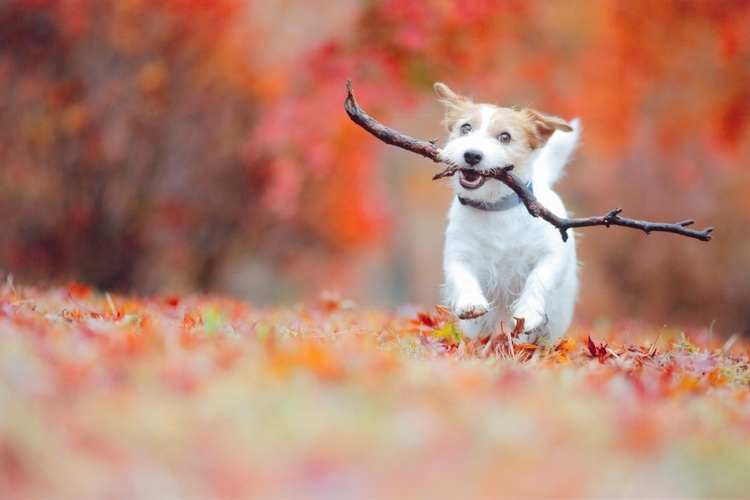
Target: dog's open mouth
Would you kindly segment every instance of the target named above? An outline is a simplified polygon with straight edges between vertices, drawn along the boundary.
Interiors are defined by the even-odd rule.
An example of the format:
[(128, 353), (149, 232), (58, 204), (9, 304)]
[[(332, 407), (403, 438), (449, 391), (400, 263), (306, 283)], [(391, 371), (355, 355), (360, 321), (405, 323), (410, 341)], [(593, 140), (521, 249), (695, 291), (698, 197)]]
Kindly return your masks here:
[(463, 169), (459, 171), (459, 180), (462, 187), (472, 190), (481, 187), (486, 181), (486, 177), (476, 171), (472, 170)]

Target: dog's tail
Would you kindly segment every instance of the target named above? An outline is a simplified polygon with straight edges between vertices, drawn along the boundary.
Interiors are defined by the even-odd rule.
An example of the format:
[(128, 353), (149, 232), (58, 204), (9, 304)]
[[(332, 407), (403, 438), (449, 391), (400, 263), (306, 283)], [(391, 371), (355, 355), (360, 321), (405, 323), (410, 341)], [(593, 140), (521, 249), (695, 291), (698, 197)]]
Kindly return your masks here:
[(565, 132), (558, 130), (554, 132), (540, 152), (534, 164), (534, 184), (543, 184), (551, 187), (563, 175), (565, 167), (575, 150), (578, 144), (581, 131), (580, 120), (577, 118), (570, 121), (573, 131), (571, 132)]

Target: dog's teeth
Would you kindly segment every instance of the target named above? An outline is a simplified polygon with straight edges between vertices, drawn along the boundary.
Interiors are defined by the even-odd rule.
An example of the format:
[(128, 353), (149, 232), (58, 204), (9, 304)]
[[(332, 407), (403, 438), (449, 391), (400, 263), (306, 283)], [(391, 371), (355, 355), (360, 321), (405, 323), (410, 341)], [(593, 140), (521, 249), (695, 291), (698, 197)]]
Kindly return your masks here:
[(466, 189), (476, 189), (482, 186), (486, 181), (486, 177), (478, 172), (470, 170), (461, 170), (459, 180), (461, 185)]

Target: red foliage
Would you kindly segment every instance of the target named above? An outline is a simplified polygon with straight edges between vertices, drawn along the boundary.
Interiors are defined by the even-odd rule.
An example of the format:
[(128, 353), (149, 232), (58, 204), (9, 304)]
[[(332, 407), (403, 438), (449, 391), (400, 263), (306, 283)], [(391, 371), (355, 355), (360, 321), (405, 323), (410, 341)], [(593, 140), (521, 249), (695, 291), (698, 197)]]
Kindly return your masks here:
[[(699, 331), (691, 340), (666, 330), (653, 342), (640, 342), (638, 336), (654, 337), (651, 331), (599, 331), (606, 340), (595, 343), (588, 332), (548, 345), (507, 347), (493, 342), (471, 341), (457, 331), (454, 318), (443, 309), (397, 315), (356, 307), (331, 295), (314, 304), (261, 310), (224, 298), (190, 295), (145, 299), (98, 293), (78, 285), (46, 290), (0, 285), (0, 392), (6, 404), (0, 418), (0, 482), (6, 495), (21, 498), (143, 496), (270, 497), (367, 492), (376, 497), (504, 497), (613, 496), (627, 490), (635, 497), (738, 497), (748, 490), (746, 468), (727, 473), (727, 456), (745, 465), (750, 459), (748, 343), (718, 345)], [(705, 471), (718, 466), (727, 474), (719, 481), (705, 481)], [(539, 482), (538, 470), (545, 470), (549, 480)]]
[(587, 338), (587, 347), (589, 355), (593, 358), (598, 360), (602, 363), (612, 356), (611, 352), (608, 348), (607, 342), (603, 341), (598, 345), (595, 344), (589, 335)]
[(188, 260), (193, 281), (210, 272), (211, 262), (244, 207), (216, 199), (215, 192), (222, 192), (226, 200), (240, 199), (247, 194), (237, 150), (245, 139), (252, 110), (252, 81), (245, 65), (231, 71), (225, 56), (231, 49), (226, 33), (238, 8), (234, 2), (109, 3), (80, 1), (62, 3), (12, 2), (0, 10), (0, 29), (8, 38), (0, 55), (0, 67), (4, 73), (0, 106), (4, 117), (0, 139), (0, 154), (7, 166), (0, 181), (2, 212), (14, 215), (3, 223), (6, 237), (0, 251), (4, 264), (22, 277), (42, 278), (73, 277), (102, 288), (130, 288), (143, 277), (142, 286), (149, 287), (149, 266), (160, 264), (170, 268)]

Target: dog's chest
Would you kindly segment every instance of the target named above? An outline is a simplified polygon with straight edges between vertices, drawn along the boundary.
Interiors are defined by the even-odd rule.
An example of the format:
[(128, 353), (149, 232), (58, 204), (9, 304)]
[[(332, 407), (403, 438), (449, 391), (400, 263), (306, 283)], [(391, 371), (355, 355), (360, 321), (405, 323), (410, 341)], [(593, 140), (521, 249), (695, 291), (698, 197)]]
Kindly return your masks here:
[(448, 261), (456, 259), (469, 266), (487, 287), (508, 290), (517, 288), (546, 251), (544, 243), (546, 239), (544, 232), (545, 227), (532, 217), (521, 207), (515, 208), (502, 212), (489, 212), (463, 207), (454, 207), (450, 213), (446, 237), (445, 257)]

